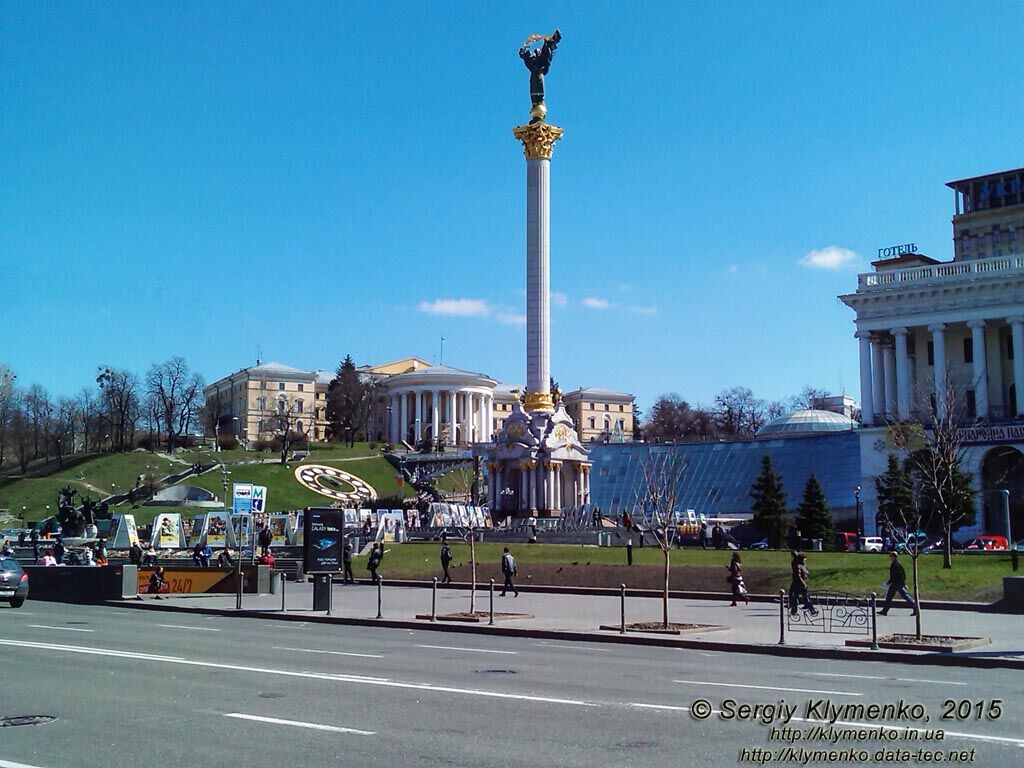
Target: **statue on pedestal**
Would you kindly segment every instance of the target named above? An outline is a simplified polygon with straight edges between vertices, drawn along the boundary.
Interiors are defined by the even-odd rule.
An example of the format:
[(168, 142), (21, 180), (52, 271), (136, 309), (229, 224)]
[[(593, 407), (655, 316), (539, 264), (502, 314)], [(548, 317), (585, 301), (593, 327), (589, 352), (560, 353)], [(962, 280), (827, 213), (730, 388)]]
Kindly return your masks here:
[[(519, 54), (530, 73), (530, 91), (532, 106), (530, 114), (533, 122), (542, 120), (546, 113), (546, 108), (544, 104), (544, 76), (548, 73), (555, 49), (562, 38), (560, 32), (557, 28), (551, 36), (537, 35), (531, 35), (524, 43), (520, 49)], [(544, 41), (540, 48), (531, 49), (529, 45), (540, 40)]]

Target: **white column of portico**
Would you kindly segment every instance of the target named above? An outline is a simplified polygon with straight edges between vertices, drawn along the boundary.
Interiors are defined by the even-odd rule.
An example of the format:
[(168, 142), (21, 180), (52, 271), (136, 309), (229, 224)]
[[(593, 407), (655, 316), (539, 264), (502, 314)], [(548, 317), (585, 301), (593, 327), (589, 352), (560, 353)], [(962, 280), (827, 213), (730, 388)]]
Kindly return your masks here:
[(1016, 316), (1008, 318), (1011, 328), (1014, 359), (1013, 366), (1015, 390), (1015, 403), (1010, 407), (1015, 407), (1015, 416), (1024, 415), (1024, 316)]
[(986, 344), (984, 328), (985, 320), (971, 320), (967, 324), (971, 330), (972, 334), (973, 373), (975, 393), (975, 409), (978, 417), (985, 418), (989, 417), (989, 406)]
[(493, 394), (487, 394), (486, 399), (485, 426), (485, 440), (489, 442), (492, 437), (494, 429), (494, 424), (493, 409), (494, 405), (493, 400)]
[(537, 490), (538, 468), (539, 462), (531, 461), (529, 470), (528, 470), (530, 481), (530, 495), (529, 493), (530, 508), (531, 512), (537, 510)]
[[(413, 393), (415, 400), (415, 439), (417, 443), (422, 440), (423, 403), (423, 391), (414, 389)], [(416, 446), (417, 450), (420, 446)]]
[(886, 414), (885, 391), (884, 359), (883, 348), (881, 342), (877, 338), (873, 338), (871, 342), (873, 379), (872, 384), (872, 398), (876, 408), (876, 416), (883, 416)]
[(471, 441), (471, 434), (468, 414), (469, 412), (469, 405), (470, 395), (467, 391), (461, 394), (460, 415), (460, 421), (462, 437), (463, 442), (468, 445)]
[(448, 391), (447, 420), (449, 425), (448, 446), (456, 446), (456, 399), (457, 393), (455, 389)]
[(927, 326), (932, 335), (933, 341), (934, 385), (936, 400), (936, 412), (940, 418), (946, 416), (947, 404), (947, 377), (944, 325), (940, 323)]
[(388, 441), (392, 443), (397, 442), (397, 431), (396, 427), (397, 419), (397, 406), (398, 404), (397, 397), (394, 393), (390, 393), (388, 399), (389, 406), (388, 409), (388, 422), (387, 427)]
[(402, 391), (398, 394), (399, 400), (399, 440), (404, 441), (408, 441), (408, 392)]
[(870, 333), (865, 331), (858, 331), (855, 335), (859, 341), (860, 363), (861, 424), (868, 426), (873, 424), (875, 416), (872, 387), (872, 379), (871, 342)]
[(911, 406), (911, 396), (910, 365), (907, 340), (908, 330), (905, 326), (891, 329), (895, 340), (895, 353), (897, 397), (897, 412), (899, 420), (906, 420), (910, 418)]
[(896, 376), (896, 364), (895, 351), (892, 344), (886, 343), (883, 349), (883, 355), (886, 413), (891, 418), (896, 415), (897, 411)]
[(431, 390), (432, 428), (431, 438), (435, 445), (439, 437), (440, 419), (440, 390), (435, 388)]

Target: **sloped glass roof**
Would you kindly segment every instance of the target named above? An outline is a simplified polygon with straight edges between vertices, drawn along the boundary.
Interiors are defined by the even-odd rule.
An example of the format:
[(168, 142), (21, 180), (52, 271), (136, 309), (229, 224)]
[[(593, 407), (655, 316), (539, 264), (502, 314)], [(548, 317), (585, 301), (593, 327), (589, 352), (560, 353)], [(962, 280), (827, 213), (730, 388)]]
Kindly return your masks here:
[(757, 432), (758, 436), (782, 434), (787, 435), (806, 433), (835, 432), (855, 429), (859, 425), (855, 421), (841, 414), (823, 410), (808, 409), (796, 411), (768, 422)]

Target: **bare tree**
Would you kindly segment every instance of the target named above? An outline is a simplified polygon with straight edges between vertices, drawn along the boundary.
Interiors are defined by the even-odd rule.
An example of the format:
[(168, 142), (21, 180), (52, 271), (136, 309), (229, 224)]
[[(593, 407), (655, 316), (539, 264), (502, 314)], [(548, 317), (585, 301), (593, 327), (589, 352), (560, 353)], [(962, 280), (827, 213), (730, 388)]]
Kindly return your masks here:
[(715, 419), (720, 432), (726, 436), (747, 436), (755, 434), (766, 421), (764, 401), (755, 397), (750, 388), (738, 386), (721, 391), (715, 398)]
[(131, 445), (140, 414), (139, 387), (138, 377), (130, 371), (107, 367), (100, 367), (96, 379), (101, 391), (104, 421), (109, 430), (108, 436), (112, 450), (126, 451)]
[(0, 465), (4, 463), (6, 449), (12, 434), (12, 422), (18, 399), (16, 383), (17, 376), (10, 367), (0, 362)]
[(642, 488), (638, 490), (638, 507), (654, 529), (663, 554), (663, 608), (662, 625), (667, 629), (669, 625), (669, 593), (671, 548), (675, 532), (678, 496), (678, 479), (685, 465), (681, 456), (676, 451), (654, 449), (641, 464), (644, 480)]
[(167, 436), (167, 453), (171, 454), (176, 443), (187, 434), (191, 424), (196, 418), (198, 408), (202, 406), (203, 390), (203, 379), (199, 374), (192, 372), (183, 357), (175, 356), (164, 362), (151, 366), (146, 378), (146, 393), (153, 398)]
[(262, 427), (261, 431), (269, 432), (281, 441), (281, 448), (280, 461), (282, 465), (286, 463), (288, 452), (294, 443), (305, 439), (304, 430), (300, 430), (299, 426), (303, 419), (312, 418), (312, 412), (306, 413), (302, 399), (290, 399), (282, 391), (274, 402), (268, 402), (261, 421)]
[(60, 467), (63, 467), (64, 456), (74, 452), (77, 415), (77, 407), (75, 401), (69, 398), (60, 398), (54, 410), (54, 417), (51, 422), (48, 437), (49, 441), (53, 448)]
[(77, 415), (82, 436), (83, 452), (89, 452), (91, 444), (90, 436), (95, 440), (97, 436), (99, 415), (97, 399), (94, 390), (84, 386), (75, 400)]
[(829, 395), (827, 390), (809, 385), (807, 385), (797, 394), (792, 396), (789, 400), (789, 405), (791, 410), (821, 409)]

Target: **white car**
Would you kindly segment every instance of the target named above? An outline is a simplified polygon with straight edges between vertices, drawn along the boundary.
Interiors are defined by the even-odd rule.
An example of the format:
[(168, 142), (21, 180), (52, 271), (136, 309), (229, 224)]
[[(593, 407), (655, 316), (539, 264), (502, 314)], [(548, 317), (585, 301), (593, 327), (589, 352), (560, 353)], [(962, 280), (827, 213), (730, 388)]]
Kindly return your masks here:
[(860, 542), (860, 551), (865, 552), (882, 552), (883, 546), (883, 541), (881, 537), (861, 537)]

